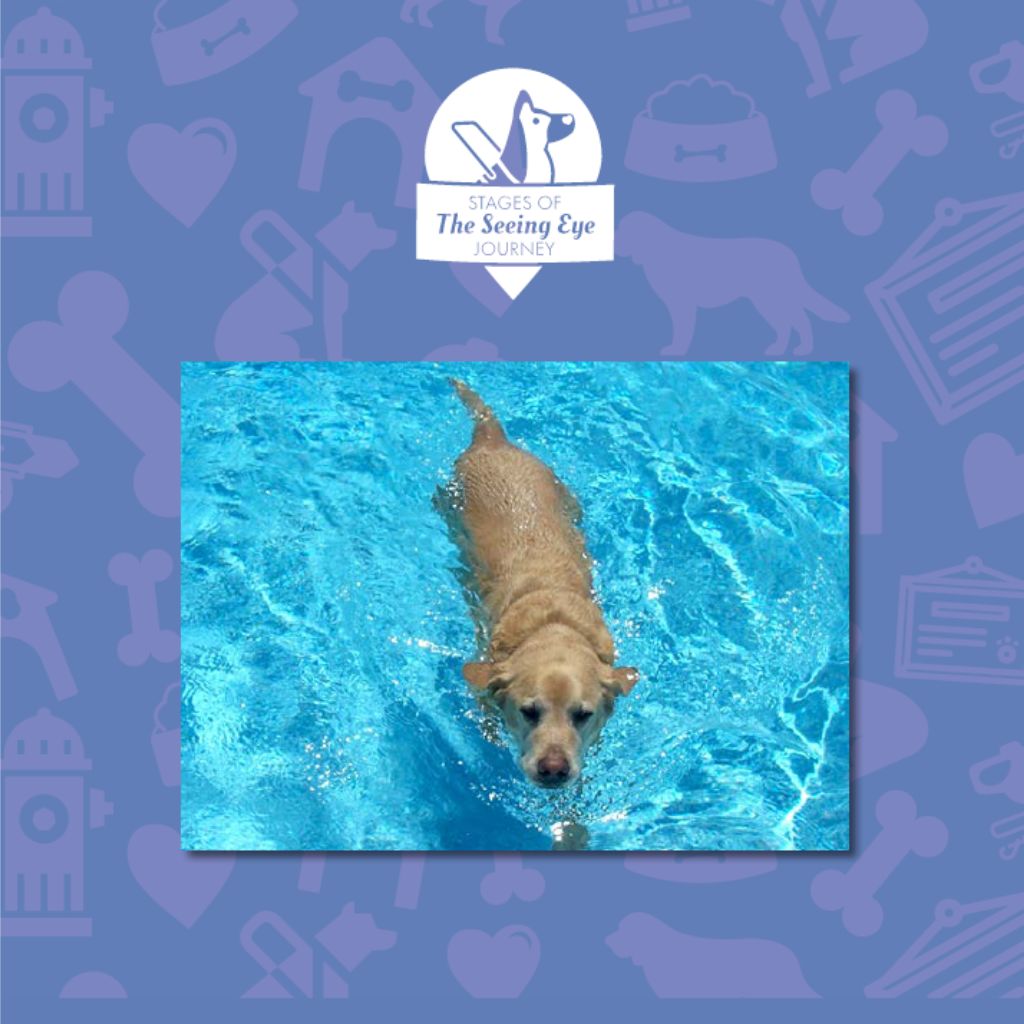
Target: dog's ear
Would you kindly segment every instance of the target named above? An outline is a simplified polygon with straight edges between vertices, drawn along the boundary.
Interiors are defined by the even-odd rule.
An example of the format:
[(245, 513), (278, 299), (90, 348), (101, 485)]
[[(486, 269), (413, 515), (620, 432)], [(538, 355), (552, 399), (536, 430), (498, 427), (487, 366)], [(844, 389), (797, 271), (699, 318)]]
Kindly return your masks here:
[(464, 678), (474, 689), (483, 690), (487, 688), (490, 680), (492, 668), (492, 664), (488, 662), (472, 662), (464, 664), (462, 671)]
[(489, 662), (470, 662), (463, 665), (463, 676), (473, 689), (481, 692), (486, 690), (494, 694), (508, 684), (510, 680), (501, 674), (499, 665)]
[(631, 691), (640, 677), (639, 671), (632, 667), (618, 667), (608, 671), (603, 680), (605, 686), (611, 691), (614, 696), (628, 695)]

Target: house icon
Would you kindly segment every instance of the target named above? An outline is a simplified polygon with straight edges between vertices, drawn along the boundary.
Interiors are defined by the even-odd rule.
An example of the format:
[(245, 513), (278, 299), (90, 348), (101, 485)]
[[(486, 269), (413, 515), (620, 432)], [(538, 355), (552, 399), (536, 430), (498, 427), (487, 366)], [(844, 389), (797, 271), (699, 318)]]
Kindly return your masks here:
[(856, 484), (856, 514), (859, 534), (880, 534), (883, 528), (883, 446), (897, 440), (898, 434), (893, 427), (860, 398), (855, 398), (853, 423), (854, 427), (852, 447), (854, 473)]
[[(429, 124), (439, 103), (438, 98), (394, 40), (382, 37), (373, 40), (312, 76), (301, 84), (299, 92), (310, 99), (312, 103), (298, 180), (299, 188), (319, 192), (324, 180), (329, 146), (336, 133), (346, 124), (361, 119), (375, 120), (390, 130), (402, 149), (395, 204), (405, 208), (414, 208), (416, 187), (423, 169), (423, 146)], [(351, 159), (360, 159), (360, 154), (352, 154)]]

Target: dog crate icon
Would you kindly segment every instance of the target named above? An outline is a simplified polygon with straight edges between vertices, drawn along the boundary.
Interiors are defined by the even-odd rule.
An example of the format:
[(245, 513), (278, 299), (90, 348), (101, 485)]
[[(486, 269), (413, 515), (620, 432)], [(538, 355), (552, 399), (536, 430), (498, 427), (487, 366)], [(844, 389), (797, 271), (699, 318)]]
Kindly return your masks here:
[(3, 56), (3, 234), (15, 236), (90, 236), (93, 222), (84, 212), (84, 156), (86, 127), (100, 127), (113, 108), (101, 89), (84, 85), (93, 62), (86, 57), (80, 35), (69, 22), (52, 14), (46, 6), (13, 26), (5, 42)]
[(89, 936), (92, 920), (84, 913), (84, 842), (87, 828), (100, 828), (114, 809), (101, 790), (85, 787), (85, 774), (92, 768), (79, 735), (71, 725), (44, 708), (13, 728), (3, 748), (3, 935), (26, 936)]

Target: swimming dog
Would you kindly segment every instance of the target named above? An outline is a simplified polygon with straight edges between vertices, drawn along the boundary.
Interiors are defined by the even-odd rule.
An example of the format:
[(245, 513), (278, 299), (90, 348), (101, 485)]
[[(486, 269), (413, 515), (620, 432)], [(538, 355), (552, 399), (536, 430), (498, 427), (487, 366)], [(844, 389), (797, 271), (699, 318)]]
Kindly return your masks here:
[(464, 529), (461, 544), (491, 630), (486, 660), (466, 663), (462, 673), (473, 690), (494, 700), (518, 745), (520, 766), (529, 781), (546, 788), (559, 788), (579, 777), (583, 753), (595, 742), (613, 710), (616, 697), (630, 693), (640, 675), (635, 668), (614, 667), (614, 643), (593, 595), (590, 558), (580, 529), (581, 511), (576, 498), (544, 462), (509, 441), (493, 410), (465, 383), (452, 379), (452, 385), (475, 421), (472, 442), (455, 462), (454, 496)]

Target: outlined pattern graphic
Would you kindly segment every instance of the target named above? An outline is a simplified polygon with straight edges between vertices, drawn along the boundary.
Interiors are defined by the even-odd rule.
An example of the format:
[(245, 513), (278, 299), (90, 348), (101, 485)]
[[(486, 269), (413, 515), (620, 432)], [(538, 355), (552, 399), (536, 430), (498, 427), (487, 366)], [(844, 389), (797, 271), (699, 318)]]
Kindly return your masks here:
[(901, 579), (895, 675), (905, 678), (947, 679), (952, 681), (1024, 685), (1024, 659), (1020, 652), (1024, 611), (1024, 581), (986, 566), (974, 555), (956, 567)]
[[(476, 1020), (482, 1011), (534, 1016), (560, 1005), (591, 1019), (679, 1019), (681, 998), (716, 998), (723, 1018), (749, 1021), (754, 998), (821, 998), (823, 1016), (863, 1021), (870, 999), (929, 998), (927, 1019), (945, 1020), (945, 997), (977, 998), (976, 1019), (992, 1019), (1024, 995), (1024, 753), (1024, 542), (1024, 41), (1019, 0), (347, 0), (156, 0), (135, 4), (8, 0), (3, 23), (2, 543), (4, 1019), (106, 1019), (122, 1004), (133, 1021), (257, 1020), (263, 998), (288, 999), (289, 1020), (352, 1018)], [(196, 694), (178, 675), (179, 364), (184, 359), (819, 359), (851, 362), (855, 418), (854, 619), (862, 639), (852, 662), (853, 849), (832, 855), (389, 855), (184, 854), (179, 847), (179, 712)], [(571, 86), (594, 116), (603, 144), (601, 180), (615, 185), (616, 259), (539, 275), (513, 304), (481, 267), (415, 261), (415, 186), (424, 179), (424, 133), (441, 100), (472, 77), (495, 67), (537, 68)], [(815, 451), (815, 425), (797, 410), (778, 426)]]
[(85, 787), (85, 779), (93, 764), (85, 755), (82, 740), (72, 726), (43, 707), (32, 717), (14, 726), (5, 743), (3, 756), (4, 844), (3, 936), (90, 936), (93, 922), (85, 912), (85, 847), (88, 830), (101, 827), (114, 809), (101, 790)]
[[(1000, 94), (1016, 104), (1024, 105), (1024, 41), (1012, 40), (1003, 44), (995, 54), (977, 61), (969, 69), (972, 83), (976, 91), (983, 94)], [(998, 118), (990, 123), (990, 134), (997, 140), (999, 156), (1004, 159), (1013, 159), (1024, 144), (1024, 109), (1018, 109), (1012, 113)]]
[(288, 360), (302, 358), (300, 346), (293, 334), (316, 325), (319, 336), (317, 349), (305, 358), (338, 359), (343, 357), (343, 319), (349, 304), (348, 274), (373, 251), (390, 248), (395, 242), (395, 231), (377, 226), (371, 213), (357, 211), (351, 201), (315, 234), (316, 244), (311, 246), (274, 210), (258, 211), (243, 224), (240, 234), (243, 247), (267, 273), (230, 303), (217, 325), (215, 347), (219, 358), (238, 360)]
[(85, 211), (85, 140), (87, 130), (102, 126), (114, 107), (100, 88), (85, 83), (93, 65), (74, 26), (42, 6), (34, 16), (16, 24), (6, 37), (3, 54), (4, 120), (3, 199), (3, 235), (49, 237), (87, 236), (92, 233), (92, 219)]
[(933, 222), (886, 273), (868, 285), (867, 293), (885, 329), (937, 420), (944, 425), (1024, 381), (1024, 259), (1021, 255), (1024, 230), (1024, 192), (968, 203), (946, 198), (936, 205)]

